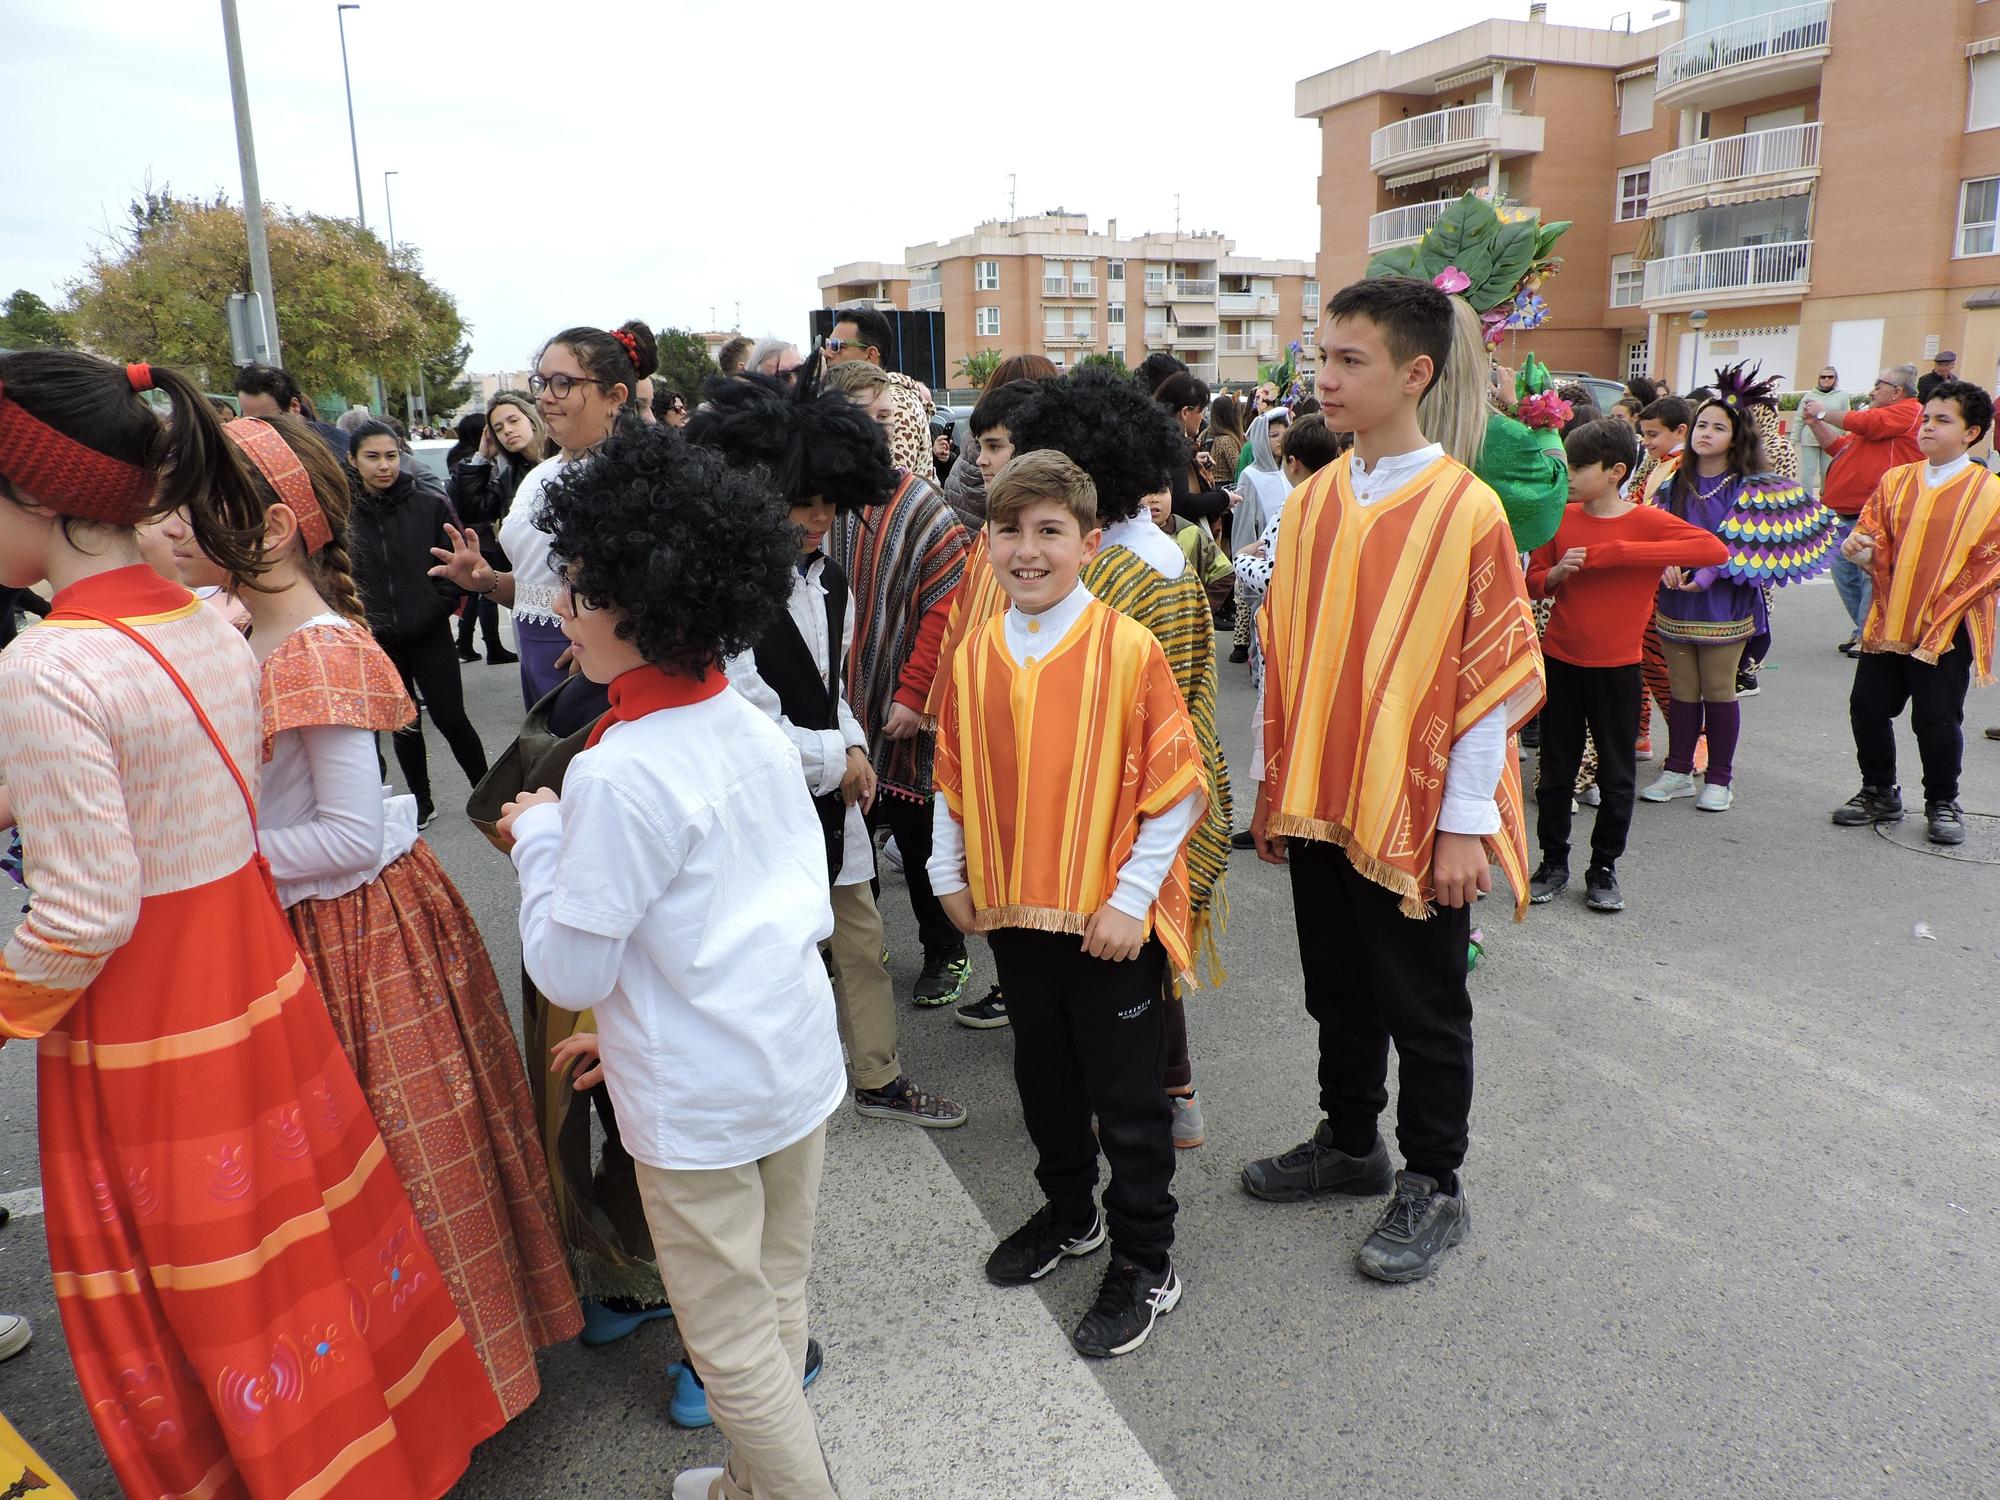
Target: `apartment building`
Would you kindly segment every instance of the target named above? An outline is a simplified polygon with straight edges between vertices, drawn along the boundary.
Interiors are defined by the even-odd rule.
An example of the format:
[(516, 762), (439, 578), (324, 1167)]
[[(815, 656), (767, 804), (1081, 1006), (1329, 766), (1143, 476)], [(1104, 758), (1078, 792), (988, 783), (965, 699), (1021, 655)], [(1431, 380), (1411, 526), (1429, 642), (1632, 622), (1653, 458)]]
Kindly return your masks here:
[(1990, 384), (2000, 378), (2000, 7), (1985, 0), (1687, 0), (1673, 24), (1635, 33), (1553, 26), (1540, 19), (1488, 21), (1400, 53), (1378, 53), (1300, 82), (1297, 113), (1320, 120), (1322, 144), (1320, 279), (1335, 288), (1359, 275), (1373, 251), (1418, 235), (1445, 201), (1476, 185), (1576, 224), (1559, 246), (1566, 269), (1547, 290), (1555, 312), (1547, 326), (1516, 339), (1557, 366), (1616, 376), (1645, 370), (1684, 390), (1721, 363), (1750, 358), (1799, 387), (1830, 362), (1849, 388), (1862, 388), (1881, 365), (1956, 349), (1962, 373)]
[(1277, 361), (1294, 340), (1310, 350), (1317, 323), (1320, 289), (1311, 262), (1239, 256), (1233, 241), (1218, 233), (1148, 234), (1121, 239), (1116, 219), (1093, 233), (1086, 215), (1058, 211), (1026, 218), (984, 223), (956, 239), (908, 247), (902, 264), (852, 262), (818, 278), (823, 307), (858, 303), (943, 312), (949, 363), (981, 350), (1041, 353), (1066, 369), (1090, 353), (1115, 353), (1133, 366), (1153, 351), (1171, 352), (1211, 385), (1255, 383), (1259, 366)]

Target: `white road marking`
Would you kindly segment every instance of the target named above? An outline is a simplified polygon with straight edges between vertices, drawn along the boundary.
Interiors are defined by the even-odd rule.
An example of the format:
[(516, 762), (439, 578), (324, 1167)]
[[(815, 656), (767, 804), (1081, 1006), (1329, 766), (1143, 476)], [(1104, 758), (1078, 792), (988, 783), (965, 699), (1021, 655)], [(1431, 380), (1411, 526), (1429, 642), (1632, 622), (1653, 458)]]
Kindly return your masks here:
[(40, 1188), (36, 1187), (0, 1194), (0, 1208), (5, 1208), (13, 1218), (22, 1219), (40, 1216), (43, 1212), (43, 1197)]

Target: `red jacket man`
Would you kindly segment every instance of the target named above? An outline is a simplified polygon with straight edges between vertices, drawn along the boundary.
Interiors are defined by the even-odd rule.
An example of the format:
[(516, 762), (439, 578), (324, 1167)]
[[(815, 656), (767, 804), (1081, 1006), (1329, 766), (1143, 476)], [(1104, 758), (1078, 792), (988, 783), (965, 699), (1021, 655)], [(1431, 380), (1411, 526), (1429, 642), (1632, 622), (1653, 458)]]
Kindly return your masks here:
[(1870, 408), (1844, 413), (1826, 413), (1818, 402), (1807, 400), (1801, 412), (1818, 437), (1829, 460), (1821, 498), (1828, 508), (1848, 519), (1858, 515), (1884, 475), (1893, 466), (1924, 461), (1915, 439), (1923, 411), (1914, 391), (1914, 366), (1902, 365), (1886, 370), (1874, 385)]

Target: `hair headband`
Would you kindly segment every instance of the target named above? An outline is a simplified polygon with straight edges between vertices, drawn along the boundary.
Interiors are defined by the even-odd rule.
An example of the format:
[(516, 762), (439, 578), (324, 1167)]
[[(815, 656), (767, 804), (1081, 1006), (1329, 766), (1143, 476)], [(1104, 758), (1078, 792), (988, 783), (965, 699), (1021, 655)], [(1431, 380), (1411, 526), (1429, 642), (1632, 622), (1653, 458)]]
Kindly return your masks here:
[(101, 524), (133, 525), (151, 510), (157, 481), (153, 470), (107, 456), (53, 428), (7, 397), (0, 385), (0, 476), (27, 492), (39, 504), (58, 513)]
[(315, 493), (312, 483), (296, 453), (268, 423), (255, 418), (237, 418), (224, 425), (227, 432), (294, 514), (308, 554), (315, 553), (332, 542), (332, 529)]
[(610, 335), (623, 346), (636, 371), (640, 365), (640, 355), (636, 336), (621, 327), (620, 329), (610, 330)]

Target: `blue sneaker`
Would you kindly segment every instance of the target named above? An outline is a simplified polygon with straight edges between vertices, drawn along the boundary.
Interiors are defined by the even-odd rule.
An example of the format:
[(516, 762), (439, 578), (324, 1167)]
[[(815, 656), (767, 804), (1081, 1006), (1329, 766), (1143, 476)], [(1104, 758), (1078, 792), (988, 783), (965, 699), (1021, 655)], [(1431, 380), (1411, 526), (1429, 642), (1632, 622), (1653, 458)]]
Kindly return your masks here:
[[(702, 1428), (714, 1425), (704, 1385), (690, 1364), (678, 1360), (668, 1367), (668, 1375), (673, 1384), (668, 1413), (672, 1423), (684, 1428)], [(802, 1387), (809, 1389), (819, 1376), (823, 1366), (823, 1352), (818, 1342), (809, 1338)]]
[(581, 1303), (584, 1316), (584, 1324), (579, 1341), (586, 1346), (595, 1347), (611, 1344), (629, 1335), (644, 1323), (673, 1316), (673, 1309), (667, 1305), (622, 1311), (594, 1298), (582, 1298)]

